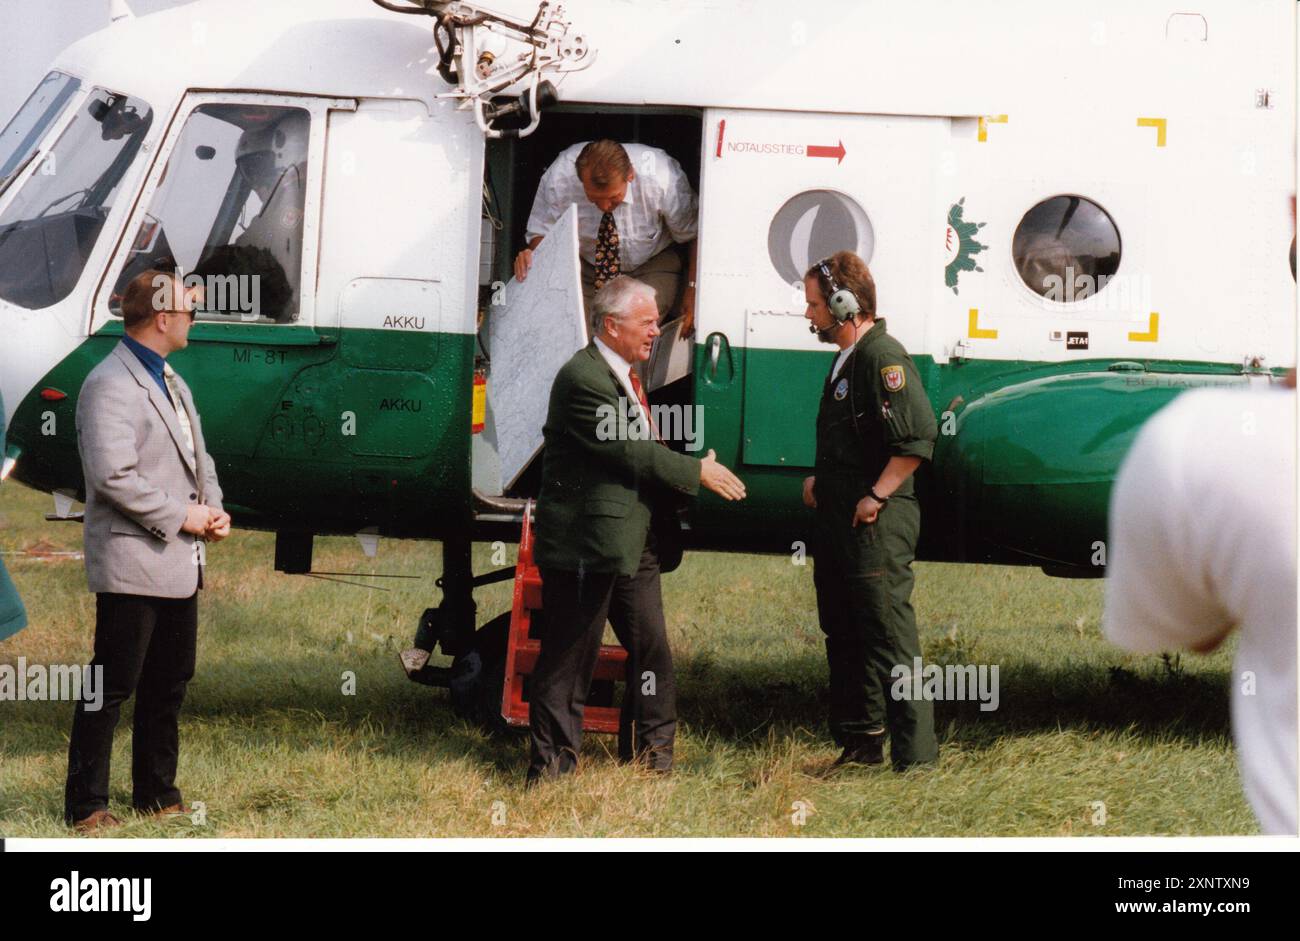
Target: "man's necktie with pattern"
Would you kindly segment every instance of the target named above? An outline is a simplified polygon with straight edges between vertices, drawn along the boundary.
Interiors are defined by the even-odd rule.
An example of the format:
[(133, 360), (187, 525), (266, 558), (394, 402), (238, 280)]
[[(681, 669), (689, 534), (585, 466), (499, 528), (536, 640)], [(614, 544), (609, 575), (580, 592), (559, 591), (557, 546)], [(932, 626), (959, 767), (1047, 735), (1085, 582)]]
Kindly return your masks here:
[(619, 250), (620, 238), (612, 212), (605, 212), (602, 216), (597, 235), (595, 253), (595, 286), (598, 290), (621, 273), (621, 267)]
[(164, 365), (164, 380), (169, 390), (183, 436), (192, 455), (195, 453), (195, 447), (192, 427), (180, 393), (179, 386), (175, 379), (175, 374), (169, 363)]
[(656, 441), (662, 444), (666, 444), (660, 436), (652, 418), (650, 408), (640, 379), (634, 366), (629, 372), (632, 389), (637, 396), (639, 402), (647, 423)]

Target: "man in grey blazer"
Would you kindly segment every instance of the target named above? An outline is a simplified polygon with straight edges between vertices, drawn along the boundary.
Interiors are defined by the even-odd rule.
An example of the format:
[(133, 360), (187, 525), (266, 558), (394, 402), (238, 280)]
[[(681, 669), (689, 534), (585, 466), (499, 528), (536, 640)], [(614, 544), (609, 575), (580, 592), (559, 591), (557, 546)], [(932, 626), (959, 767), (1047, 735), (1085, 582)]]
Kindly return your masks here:
[(188, 386), (164, 361), (169, 354), (187, 345), (196, 296), (171, 275), (154, 269), (138, 275), (127, 287), (121, 305), (126, 336), (86, 378), (77, 402), (76, 423), (85, 483), (84, 550), (89, 589), (97, 595), (93, 666), (103, 666), (103, 707), (91, 712), (78, 702), (71, 735), (64, 818), (80, 832), (93, 832), (121, 822), (108, 811), (109, 761), (121, 704), (134, 693), (136, 697), (132, 747), (133, 807), (139, 812), (161, 817), (189, 813), (174, 782), (178, 756), (178, 718), (186, 687), (194, 672), (197, 631), (197, 589), (202, 587), (205, 544), (228, 536), (231, 518), (222, 509), (222, 495)]

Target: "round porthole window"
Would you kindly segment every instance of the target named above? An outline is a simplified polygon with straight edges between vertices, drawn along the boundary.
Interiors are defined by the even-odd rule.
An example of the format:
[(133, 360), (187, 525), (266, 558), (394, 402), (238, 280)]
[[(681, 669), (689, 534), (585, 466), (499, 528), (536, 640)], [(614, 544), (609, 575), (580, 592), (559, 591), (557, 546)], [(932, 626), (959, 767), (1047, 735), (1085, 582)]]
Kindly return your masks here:
[(788, 285), (800, 282), (808, 268), (820, 260), (842, 250), (853, 251), (869, 263), (874, 247), (874, 233), (868, 215), (857, 202), (842, 193), (829, 190), (810, 190), (794, 196), (781, 207), (770, 224), (768, 240), (769, 256), (774, 268)]
[(1012, 249), (1013, 260), (1019, 275), (1029, 289), (1050, 300), (1065, 303), (1082, 300), (1100, 292), (1119, 267), (1121, 256), (1121, 240), (1119, 231), (1111, 217), (1100, 205), (1082, 196), (1070, 194), (1054, 196), (1039, 203), (1026, 213), (1014, 233)]

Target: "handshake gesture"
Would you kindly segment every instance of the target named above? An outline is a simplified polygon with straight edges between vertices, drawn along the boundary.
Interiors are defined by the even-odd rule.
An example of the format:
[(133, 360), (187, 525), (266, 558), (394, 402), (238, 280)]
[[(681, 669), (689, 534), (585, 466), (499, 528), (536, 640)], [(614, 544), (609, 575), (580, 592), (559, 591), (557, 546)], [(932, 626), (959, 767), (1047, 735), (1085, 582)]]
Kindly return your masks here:
[(742, 481), (726, 467), (717, 461), (715, 450), (711, 449), (701, 461), (701, 485), (729, 501), (745, 499), (746, 489)]
[(197, 536), (210, 542), (218, 542), (230, 534), (231, 526), (231, 517), (227, 512), (204, 505), (193, 505), (188, 508), (182, 531)]

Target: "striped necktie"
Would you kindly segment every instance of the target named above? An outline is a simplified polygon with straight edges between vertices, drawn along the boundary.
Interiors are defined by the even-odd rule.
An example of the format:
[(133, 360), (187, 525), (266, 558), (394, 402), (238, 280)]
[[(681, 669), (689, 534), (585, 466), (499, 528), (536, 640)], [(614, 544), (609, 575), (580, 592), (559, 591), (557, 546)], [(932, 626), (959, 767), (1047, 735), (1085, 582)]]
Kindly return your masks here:
[(164, 379), (170, 393), (182, 433), (192, 455), (195, 454), (195, 449), (193, 431), (187, 411), (180, 393), (179, 385), (175, 378), (175, 372), (169, 364), (164, 364)]
[(630, 370), (630, 381), (648, 425), (651, 430), (656, 441), (662, 444), (666, 444), (660, 436), (658, 430), (653, 421), (649, 405), (635, 367)]

